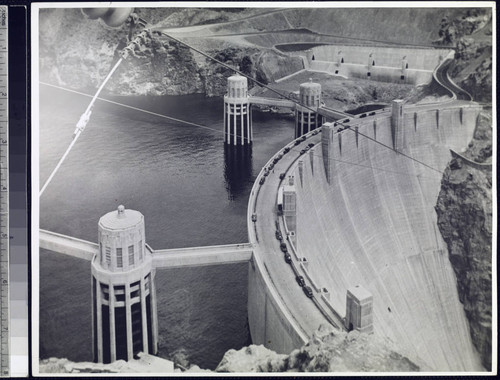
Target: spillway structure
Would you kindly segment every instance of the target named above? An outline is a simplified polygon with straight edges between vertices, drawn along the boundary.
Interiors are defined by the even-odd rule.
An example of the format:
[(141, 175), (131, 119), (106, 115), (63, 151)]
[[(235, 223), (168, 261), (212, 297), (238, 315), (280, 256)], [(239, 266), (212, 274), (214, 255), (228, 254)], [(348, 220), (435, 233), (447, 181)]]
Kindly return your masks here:
[(144, 218), (140, 212), (119, 206), (117, 210), (106, 214), (100, 218), (98, 226), (98, 253), (93, 257), (91, 266), (92, 280), (92, 290), (93, 350), (94, 362), (107, 363), (122, 359), (128, 361), (140, 352), (156, 354), (158, 350), (158, 327), (154, 278), (155, 270), (152, 265), (152, 256), (146, 248)]

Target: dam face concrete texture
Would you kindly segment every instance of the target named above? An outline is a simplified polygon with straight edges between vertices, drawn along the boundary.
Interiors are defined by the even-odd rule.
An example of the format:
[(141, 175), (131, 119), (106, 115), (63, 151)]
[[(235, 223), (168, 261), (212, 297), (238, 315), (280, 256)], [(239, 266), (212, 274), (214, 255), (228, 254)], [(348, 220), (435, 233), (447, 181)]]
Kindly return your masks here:
[[(443, 107), (438, 113), (436, 109), (414, 108), (403, 111), (397, 138), (400, 151), (435, 168), (440, 172), (434, 171), (354, 132), (354, 128), (340, 132), (330, 123), (323, 126), (322, 149), (315, 155), (305, 157), (302, 173), (303, 181), (296, 184), (297, 200), (297, 224), (296, 235), (298, 252), (308, 252), (309, 270), (318, 285), (329, 290), (332, 303), (340, 315), (347, 315), (345, 291), (358, 283), (373, 295), (373, 332), (389, 338), (399, 347), (401, 352), (417, 363), (436, 371), (468, 371), (481, 369), (479, 358), (472, 344), (462, 305), (458, 299), (455, 276), (448, 258), (447, 248), (438, 230), (434, 208), (440, 188), (442, 172), (450, 159), (450, 148), (460, 151), (470, 142), (480, 107)], [(357, 120), (359, 132), (392, 147), (393, 139), (390, 117), (382, 115), (374, 120)], [(314, 167), (324, 167), (313, 172), (309, 160), (314, 160)], [(418, 123), (412, 116), (418, 112)], [(298, 176), (298, 165), (292, 171)]]

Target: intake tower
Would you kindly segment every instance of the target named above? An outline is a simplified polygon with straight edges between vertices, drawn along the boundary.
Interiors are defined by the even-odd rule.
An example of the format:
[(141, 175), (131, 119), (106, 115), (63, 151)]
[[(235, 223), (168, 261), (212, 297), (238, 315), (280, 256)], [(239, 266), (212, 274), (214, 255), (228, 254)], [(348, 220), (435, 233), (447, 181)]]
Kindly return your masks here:
[(145, 245), (145, 236), (144, 217), (139, 211), (127, 210), (123, 206), (119, 206), (117, 211), (109, 212), (100, 218), (98, 226), (98, 237), (99, 249), (92, 261), (92, 279), (93, 351), (94, 361), (101, 363), (109, 363), (119, 359), (130, 360), (139, 352), (156, 354), (158, 343), (158, 328), (154, 279), (155, 272), (152, 265), (152, 257)]

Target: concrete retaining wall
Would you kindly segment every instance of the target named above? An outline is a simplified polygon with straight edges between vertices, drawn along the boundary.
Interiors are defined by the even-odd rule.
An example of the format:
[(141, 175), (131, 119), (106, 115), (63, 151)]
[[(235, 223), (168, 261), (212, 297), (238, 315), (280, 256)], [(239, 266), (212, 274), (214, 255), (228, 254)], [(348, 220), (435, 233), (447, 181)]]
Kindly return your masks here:
[(450, 49), (427, 49), (384, 47), (357, 46), (339, 45), (325, 45), (315, 47), (311, 49), (312, 53), (310, 57), (314, 56), (315, 61), (324, 61), (337, 62), (340, 58), (344, 57), (344, 63), (355, 64), (368, 65), (370, 59), (369, 55), (372, 54), (371, 60), (375, 60), (375, 66), (384, 66), (402, 69), (402, 58), (405, 57), (408, 64), (408, 69), (413, 69), (433, 71), (440, 62), (440, 57), (443, 58), (449, 53)]
[(346, 63), (339, 65), (334, 62), (316, 61), (312, 61), (310, 64), (310, 70), (324, 72), (349, 78), (372, 79), (370, 80), (392, 83), (396, 83), (417, 85), (429, 83), (432, 79), (432, 70), (426, 70), (408, 69), (403, 71), (402, 69), (398, 67), (374, 66), (370, 67), (370, 76), (368, 76), (368, 69), (367, 65)]

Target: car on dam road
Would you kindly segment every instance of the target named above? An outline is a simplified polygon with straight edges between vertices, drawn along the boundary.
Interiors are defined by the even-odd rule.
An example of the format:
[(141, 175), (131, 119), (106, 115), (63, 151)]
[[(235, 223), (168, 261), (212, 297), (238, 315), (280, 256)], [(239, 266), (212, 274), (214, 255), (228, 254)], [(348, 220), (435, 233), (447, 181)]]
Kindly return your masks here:
[(290, 148), (288, 147), (286, 147), (283, 152), (283, 154), (287, 154), (290, 150)]
[(280, 247), (281, 251), (285, 253), (287, 252), (287, 248), (286, 243), (282, 242), (280, 245)]
[(296, 146), (300, 144), (301, 140), (295, 140), (294, 145)]
[(287, 173), (281, 173), (279, 176), (280, 180), (283, 180), (285, 178), (286, 174)]
[(257, 220), (257, 215), (256, 214), (252, 214), (252, 222), (256, 222)]
[(287, 253), (285, 253), (284, 258), (286, 263), (290, 264), (292, 262), (291, 255)]
[(312, 298), (313, 298), (313, 292), (311, 288), (312, 287), (307, 286), (305, 286), (302, 288), (307, 297)]
[(282, 239), (282, 235), (281, 232), (277, 230), (275, 233), (276, 239), (282, 241), (283, 237)]
[(298, 284), (300, 287), (304, 287), (305, 285), (305, 281), (303, 276), (299, 275), (297, 277), (296, 275), (296, 280)]
[(260, 185), (263, 185), (265, 181), (265, 176), (264, 178), (263, 176), (259, 182)]

